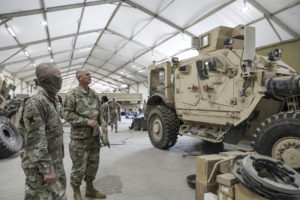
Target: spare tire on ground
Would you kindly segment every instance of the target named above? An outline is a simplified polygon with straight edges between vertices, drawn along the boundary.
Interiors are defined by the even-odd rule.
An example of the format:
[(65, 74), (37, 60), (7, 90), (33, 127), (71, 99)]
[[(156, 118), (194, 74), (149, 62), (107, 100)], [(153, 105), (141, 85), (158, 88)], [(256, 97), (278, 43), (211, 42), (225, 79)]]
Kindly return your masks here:
[(195, 189), (196, 187), (196, 174), (193, 174), (188, 176), (187, 175), (186, 180), (190, 188)]
[(22, 143), (22, 140), (16, 128), (10, 121), (8, 118), (1, 116), (0, 117), (0, 158), (6, 158), (20, 151)]

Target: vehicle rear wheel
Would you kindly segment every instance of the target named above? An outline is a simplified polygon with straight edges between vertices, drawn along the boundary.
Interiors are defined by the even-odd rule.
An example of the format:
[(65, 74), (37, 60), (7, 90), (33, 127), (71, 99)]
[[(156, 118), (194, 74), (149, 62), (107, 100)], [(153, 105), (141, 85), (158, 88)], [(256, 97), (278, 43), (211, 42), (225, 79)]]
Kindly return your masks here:
[(166, 107), (162, 106), (157, 106), (157, 107), (151, 110), (148, 116), (148, 132), (151, 143), (157, 148), (162, 149), (167, 149), (175, 145), (175, 144), (177, 140), (178, 132), (180, 124), (180, 121), (174, 112), (170, 109)]
[(21, 149), (21, 140), (22, 142), (20, 135), (19, 135), (17, 130), (11, 122), (5, 117), (0, 117), (0, 158), (4, 158), (8, 157), (17, 152)]
[(290, 112), (285, 112), (273, 115), (265, 120), (257, 129), (253, 137), (252, 143), (254, 150), (261, 154), (273, 157), (284, 162), (290, 166), (294, 168), (300, 168), (300, 111), (292, 111)]

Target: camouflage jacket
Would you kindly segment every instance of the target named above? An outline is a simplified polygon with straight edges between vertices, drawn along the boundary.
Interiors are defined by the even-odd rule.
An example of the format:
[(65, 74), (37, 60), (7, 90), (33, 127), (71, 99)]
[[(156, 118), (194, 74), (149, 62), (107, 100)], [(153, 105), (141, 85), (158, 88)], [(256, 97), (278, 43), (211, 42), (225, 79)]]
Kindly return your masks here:
[(23, 168), (39, 168), (40, 173), (44, 174), (48, 174), (54, 171), (54, 166), (56, 163), (60, 163), (64, 156), (63, 149), (63, 130), (61, 121), (56, 109), (55, 99), (52, 99), (42, 87), (38, 87), (38, 93), (23, 102), (19, 110), (18, 129), (23, 139), (22, 148), (20, 154)]
[(109, 111), (111, 115), (115, 115), (116, 114), (120, 115), (120, 104), (116, 102), (110, 102), (109, 105)]
[(109, 109), (107, 101), (105, 104), (104, 102), (101, 106), (100, 111), (102, 115), (105, 122), (108, 123), (109, 117)]
[(100, 112), (100, 101), (95, 91), (90, 88), (86, 90), (80, 86), (79, 86), (68, 92), (68, 93), (64, 102), (63, 116), (65, 120), (71, 124), (71, 138), (78, 139), (88, 138), (89, 137), (99, 135), (99, 128), (95, 130), (90, 126), (87, 125), (88, 120), (95, 120), (102, 126), (106, 126), (106, 123), (103, 118)]

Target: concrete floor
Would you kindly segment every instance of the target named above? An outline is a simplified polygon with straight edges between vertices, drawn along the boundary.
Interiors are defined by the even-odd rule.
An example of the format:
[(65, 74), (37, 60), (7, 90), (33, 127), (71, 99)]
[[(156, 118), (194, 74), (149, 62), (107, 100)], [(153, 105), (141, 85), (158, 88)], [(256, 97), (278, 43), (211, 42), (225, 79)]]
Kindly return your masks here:
[[(107, 200), (190, 200), (195, 199), (194, 190), (190, 189), (186, 182), (186, 175), (195, 174), (195, 155), (207, 154), (209, 150), (203, 149), (202, 141), (187, 137), (179, 137), (178, 141), (175, 146), (168, 151), (159, 150), (153, 147), (149, 139), (146, 131), (136, 131), (127, 129), (132, 121), (128, 119), (124, 119), (119, 124), (120, 128), (119, 133), (112, 133), (109, 135), (111, 146), (110, 150), (107, 147), (101, 148), (100, 159), (100, 165), (94, 185), (107, 194)], [(18, 154), (9, 158), (0, 160), (0, 200), (20, 200), (24, 198), (24, 182), (25, 178), (20, 163), (20, 159)], [(66, 175), (68, 180), (67, 191), (68, 199), (72, 200), (72, 190), (69, 184), (70, 173), (72, 164), (70, 159), (68, 147), (70, 126), (66, 125), (65, 130), (64, 142), (65, 146), (65, 155), (64, 162)], [(81, 188), (83, 195), (85, 185), (83, 181)], [(235, 149), (229, 146), (225, 146), (226, 149)]]

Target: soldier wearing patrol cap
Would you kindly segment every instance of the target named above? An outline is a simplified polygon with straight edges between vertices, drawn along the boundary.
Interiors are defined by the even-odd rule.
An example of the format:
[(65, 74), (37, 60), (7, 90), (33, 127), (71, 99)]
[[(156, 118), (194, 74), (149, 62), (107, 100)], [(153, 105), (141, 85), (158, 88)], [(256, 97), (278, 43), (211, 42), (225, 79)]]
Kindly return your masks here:
[(76, 77), (79, 83), (79, 86), (75, 88), (68, 93), (64, 102), (64, 107), (63, 116), (65, 120), (71, 124), (71, 140), (69, 146), (70, 154), (73, 165), (72, 164), (71, 178), (70, 182), (74, 192), (74, 200), (82, 200), (80, 189), (80, 187), (83, 177), (86, 182), (86, 190), (85, 194), (87, 197), (100, 198), (106, 198), (105, 194), (100, 192), (95, 189), (92, 183), (95, 178), (98, 169), (99, 163), (100, 142), (99, 139), (100, 135), (99, 124), (102, 128), (102, 132), (106, 132), (106, 123), (100, 113), (100, 101), (95, 91), (88, 86), (91, 82), (91, 76), (87, 69), (79, 69), (76, 73)]
[(115, 126), (115, 133), (119, 132), (118, 131), (118, 118), (120, 122), (121, 121), (120, 110), (120, 105), (116, 100), (115, 98), (112, 98), (112, 100), (109, 104), (108, 106), (109, 106), (110, 119), (111, 131), (113, 131), (113, 126)]
[[(109, 115), (108, 100), (107, 96), (102, 96), (101, 99), (101, 105), (100, 110), (102, 116), (105, 121), (107, 125), (109, 120)], [(110, 146), (108, 136), (108, 132), (106, 129), (106, 132), (103, 132), (103, 144), (104, 146), (108, 146), (110, 149)]]
[(63, 162), (64, 153), (63, 144), (63, 130), (61, 121), (58, 113), (56, 109), (56, 105), (55, 98), (62, 85), (62, 80), (59, 67), (51, 63), (44, 63), (37, 66), (36, 73), (38, 84), (38, 90), (36, 94), (28, 99), (25, 99), (20, 108), (19, 113), (19, 124), (18, 129), (23, 139), (21, 153), (20, 151), (21, 163), (26, 177), (25, 184), (25, 200), (47, 199), (48, 200), (68, 200), (65, 192), (66, 188), (66, 179)]

